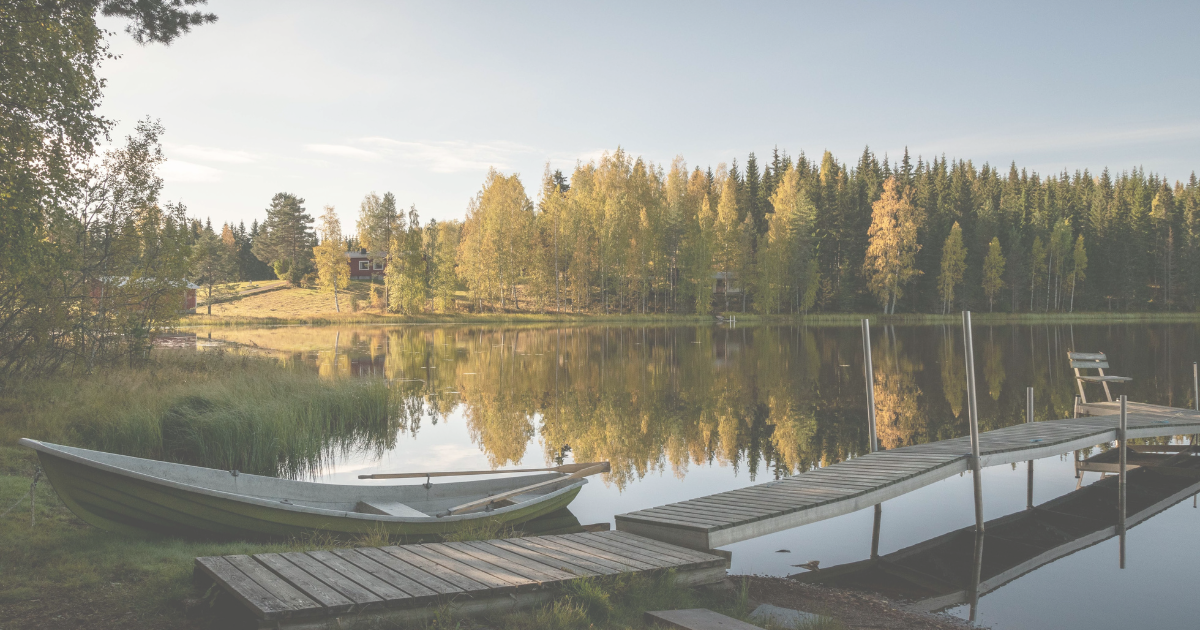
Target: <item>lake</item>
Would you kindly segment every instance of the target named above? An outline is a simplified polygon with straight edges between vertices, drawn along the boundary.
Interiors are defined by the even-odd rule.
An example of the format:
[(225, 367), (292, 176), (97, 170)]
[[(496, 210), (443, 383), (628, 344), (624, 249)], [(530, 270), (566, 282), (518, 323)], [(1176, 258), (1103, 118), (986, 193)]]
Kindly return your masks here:
[[(318, 480), (341, 483), (395, 483), (357, 480), (359, 474), (552, 465), (559, 461), (611, 461), (612, 472), (589, 483), (570, 508), (582, 523), (612, 522), (613, 515), (750, 485), (841, 461), (869, 451), (861, 333), (857, 326), (421, 326), (199, 328), (198, 346), (261, 353), (310, 366), (329, 378), (386, 378), (401, 398), (394, 420), (400, 437), (387, 449), (333, 454), (330, 464), (314, 474)], [(1129, 530), (1127, 569), (1119, 570), (1115, 538), (1106, 540), (1039, 568), (982, 597), (977, 621), (996, 628), (1192, 627), (1200, 610), (1192, 581), (1200, 556), (1193, 533), (1200, 530), (1200, 513), (1188, 499)], [(1113, 373), (1135, 379), (1112, 390), (1133, 400), (1178, 407), (1193, 407), (1192, 362), (1200, 358), (1199, 326), (1192, 324), (1118, 324), (1110, 325), (977, 325), (974, 330), (980, 426), (985, 431), (1025, 421), (1025, 387), (1034, 387), (1037, 420), (1071, 417), (1077, 390), (1066, 352), (1107, 352)], [(968, 433), (962, 330), (955, 325), (873, 327), (878, 433), (883, 449), (962, 436)], [(734, 573), (785, 575), (802, 571), (791, 566), (818, 559), (824, 568), (869, 557), (874, 513), (870, 509), (732, 545)], [(885, 554), (974, 523), (971, 478), (963, 475), (883, 503), (880, 552)], [(985, 518), (993, 519), (1025, 508), (1026, 469), (1021, 465), (987, 468), (983, 474)], [(1076, 490), (1072, 453), (1036, 462), (1035, 504)], [(1104, 400), (1103, 388), (1088, 385), (1088, 400)], [(1171, 602), (1156, 607), (1128, 606), (1128, 602)], [(1087, 472), (1084, 486), (1100, 477)], [(965, 606), (948, 611), (966, 617)]]

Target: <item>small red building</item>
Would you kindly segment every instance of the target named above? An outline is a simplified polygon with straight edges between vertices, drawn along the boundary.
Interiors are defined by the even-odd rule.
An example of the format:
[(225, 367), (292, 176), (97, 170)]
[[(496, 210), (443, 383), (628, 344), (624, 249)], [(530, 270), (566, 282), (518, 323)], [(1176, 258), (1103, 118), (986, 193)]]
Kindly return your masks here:
[[(181, 313), (195, 313), (197, 305), (197, 290), (201, 287), (189, 281), (181, 280), (177, 286), (181, 285), (182, 293)], [(92, 281), (89, 290), (89, 296), (96, 304), (104, 298), (106, 286), (104, 281)], [(128, 278), (121, 277), (119, 278), (107, 278), (106, 281), (119, 287), (123, 286), (128, 282)]]
[(347, 255), (350, 268), (350, 278), (353, 280), (370, 280), (374, 277), (382, 277), (385, 272), (385, 262), (383, 253), (370, 254), (360, 251), (349, 251)]

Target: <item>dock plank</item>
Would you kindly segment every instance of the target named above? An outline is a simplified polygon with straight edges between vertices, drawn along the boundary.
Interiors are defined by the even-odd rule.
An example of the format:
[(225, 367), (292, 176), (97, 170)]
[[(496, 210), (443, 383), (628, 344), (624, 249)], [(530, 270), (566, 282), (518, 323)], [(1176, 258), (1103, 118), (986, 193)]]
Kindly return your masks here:
[(485, 590), (489, 587), (486, 583), (477, 581), (454, 570), (416, 553), (408, 546), (386, 546), (378, 549), (400, 560), (455, 586), (465, 591), (472, 591)]
[(406, 576), (438, 594), (445, 595), (451, 595), (465, 592), (464, 589), (449, 582), (436, 575), (431, 574), (388, 553), (379, 548), (359, 548), (358, 552), (398, 573)]
[(228, 584), (234, 588), (228, 590), (260, 619), (270, 620), (292, 610), (291, 605), (281, 600), (239, 570), (224, 557), (206, 557), (197, 559), (197, 564), (203, 568), (215, 582)]
[(438, 591), (432, 589), (400, 572), (395, 571), (387, 566), (368, 557), (355, 549), (338, 549), (330, 552), (349, 564), (372, 576), (381, 582), (394, 587), (411, 597), (419, 599), (428, 599), (439, 595)]
[(278, 554), (268, 553), (253, 556), (254, 560), (261, 564), (315, 601), (319, 603), (329, 612), (334, 613), (348, 611), (355, 603), (322, 581), (313, 577)]
[(232, 555), (223, 557), (232, 565), (277, 599), (287, 605), (288, 609), (285, 614), (300, 613), (313, 610), (321, 610), (324, 606), (310, 598), (283, 579), (247, 555)]
[(337, 572), (331, 570), (322, 563), (301, 552), (289, 552), (279, 555), (284, 559), (302, 570), (314, 579), (318, 580), (335, 590), (358, 606), (362, 606), (380, 603), (383, 599), (360, 585), (353, 580), (349, 579)]
[[(726, 544), (854, 511), (965, 471), (971, 456), (970, 437), (959, 438), (871, 453), (762, 484), (617, 515), (617, 529), (637, 534), (639, 538), (663, 540), (702, 549)], [(1115, 439), (1117, 403), (1093, 403), (1080, 409), (1104, 415), (1016, 424), (980, 434), (980, 455), (988, 466), (1042, 457)], [(1168, 436), (1186, 432), (1200, 432), (1200, 413), (1140, 403), (1129, 403), (1129, 425), (1134, 437)]]

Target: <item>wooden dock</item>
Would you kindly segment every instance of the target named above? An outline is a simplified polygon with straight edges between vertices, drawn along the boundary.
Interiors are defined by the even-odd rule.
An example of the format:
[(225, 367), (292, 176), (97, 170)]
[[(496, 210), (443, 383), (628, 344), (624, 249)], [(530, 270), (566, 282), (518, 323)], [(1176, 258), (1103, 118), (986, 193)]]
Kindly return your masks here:
[[(707, 550), (863, 509), (970, 470), (971, 448), (969, 436), (873, 453), (783, 479), (616, 516), (616, 529), (694, 549)], [(981, 466), (991, 466), (1051, 456), (1115, 440), (1119, 410), (1118, 402), (1082, 404), (1079, 412), (1092, 417), (1025, 423), (980, 434)], [(1129, 438), (1159, 437), (1200, 433), (1200, 412), (1139, 403), (1127, 403)]]
[[(791, 577), (799, 581), (868, 590), (907, 601), (910, 608), (933, 612), (968, 603), (1034, 570), (1120, 534), (1118, 522), (1118, 479), (1110, 477), (1034, 507), (988, 521), (981, 555), (973, 554), (976, 536), (972, 525), (876, 558), (821, 569)], [(1172, 466), (1145, 469), (1130, 475), (1129, 513), (1125, 523), (1128, 530), (1200, 492), (1200, 456), (1190, 456)], [(973, 583), (972, 574), (980, 575), (977, 587)], [(977, 574), (973, 562), (981, 564)]]
[(411, 622), (429, 617), (448, 604), (454, 613), (464, 615), (511, 610), (544, 602), (555, 596), (561, 587), (574, 580), (633, 572), (657, 573), (674, 570), (678, 584), (697, 585), (723, 580), (730, 563), (727, 556), (692, 550), (622, 532), (598, 532), (470, 542), (439, 543), (321, 551), (204, 557), (195, 560), (195, 580), (202, 588), (214, 584), (242, 603), (262, 628), (344, 628), (344, 623)]

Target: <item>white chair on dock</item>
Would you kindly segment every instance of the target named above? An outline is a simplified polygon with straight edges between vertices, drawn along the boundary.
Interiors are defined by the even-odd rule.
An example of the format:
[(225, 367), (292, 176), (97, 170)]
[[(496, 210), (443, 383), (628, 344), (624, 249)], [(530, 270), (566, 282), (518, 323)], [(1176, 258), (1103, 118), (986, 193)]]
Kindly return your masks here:
[[(1133, 378), (1105, 374), (1104, 370), (1109, 367), (1105, 353), (1085, 353), (1068, 351), (1071, 366), (1074, 370), (1081, 402), (1086, 405), (1087, 401), (1083, 386), (1083, 382), (1097, 382), (1103, 385), (1108, 403), (1113, 401), (1108, 383), (1127, 382)], [(1080, 375), (1080, 369), (1098, 369), (1099, 375)]]

